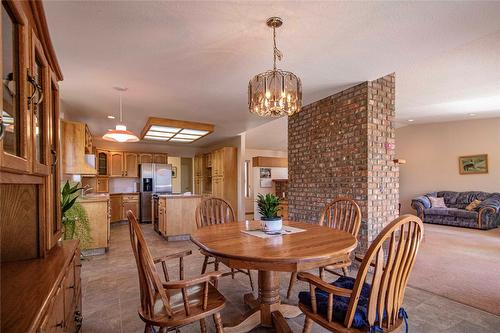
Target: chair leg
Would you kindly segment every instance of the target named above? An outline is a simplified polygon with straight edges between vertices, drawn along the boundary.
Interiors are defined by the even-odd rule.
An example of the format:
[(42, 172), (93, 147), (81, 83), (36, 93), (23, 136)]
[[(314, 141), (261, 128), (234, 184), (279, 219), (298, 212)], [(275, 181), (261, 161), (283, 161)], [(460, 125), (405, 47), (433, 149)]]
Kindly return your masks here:
[(235, 277), (235, 272), (234, 268), (231, 268), (231, 274), (233, 280)]
[(252, 278), (251, 271), (249, 270), (247, 270), (247, 272), (249, 279), (250, 285), (253, 292), (254, 290), (253, 280)]
[(306, 316), (305, 319), (303, 328), (302, 333), (310, 333), (311, 331), (312, 326), (313, 322), (310, 318)]
[(342, 268), (343, 274), (345, 276), (349, 275), (348, 274), (347, 268), (345, 267)]
[(319, 275), (320, 279), (324, 280), (323, 279), (324, 273), (324, 267), (320, 267), (319, 270)]
[(290, 298), (291, 294), (291, 292), (295, 283), (297, 276), (297, 272), (292, 272), (292, 273), (290, 277), (289, 285), (287, 293), (287, 299)]
[(200, 332), (202, 333), (206, 333), (206, 326), (205, 319), (203, 318), (199, 321), (200, 323)]
[(216, 333), (224, 333), (223, 325), (222, 322), (221, 318), (220, 313), (218, 313), (218, 312), (214, 314), (213, 317), (216, 330)]
[(207, 256), (205, 256), (202, 268), (202, 270), (201, 274), (205, 274), (207, 268), (208, 262), (209, 257)]
[[(219, 262), (216, 258), (214, 262), (214, 271), (218, 271), (219, 267)], [(214, 281), (214, 286), (217, 290), (218, 287), (218, 279)]]
[(144, 333), (150, 333), (151, 331), (151, 326), (149, 324), (145, 324)]

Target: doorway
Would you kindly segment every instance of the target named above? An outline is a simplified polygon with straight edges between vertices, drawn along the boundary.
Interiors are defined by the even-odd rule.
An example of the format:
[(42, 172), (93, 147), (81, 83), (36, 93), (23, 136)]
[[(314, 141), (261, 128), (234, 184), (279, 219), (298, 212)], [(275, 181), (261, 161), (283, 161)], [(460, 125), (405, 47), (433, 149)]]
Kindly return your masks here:
[(181, 160), (181, 174), (180, 172), (181, 180), (181, 192), (193, 192), (193, 160), (192, 158), (188, 158), (182, 157)]

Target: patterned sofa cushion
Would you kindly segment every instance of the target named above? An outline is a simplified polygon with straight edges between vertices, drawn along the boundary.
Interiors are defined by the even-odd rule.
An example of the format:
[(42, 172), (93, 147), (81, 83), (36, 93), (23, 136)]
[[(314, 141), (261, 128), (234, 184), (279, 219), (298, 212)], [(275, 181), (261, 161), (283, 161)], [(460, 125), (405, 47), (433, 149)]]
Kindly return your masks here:
[(463, 218), (468, 219), (477, 219), (478, 215), (478, 212), (474, 211), (469, 211), (453, 208), (449, 208), (445, 209), (441, 208), (430, 208), (424, 210), (425, 215), (430, 215), (447, 216)]

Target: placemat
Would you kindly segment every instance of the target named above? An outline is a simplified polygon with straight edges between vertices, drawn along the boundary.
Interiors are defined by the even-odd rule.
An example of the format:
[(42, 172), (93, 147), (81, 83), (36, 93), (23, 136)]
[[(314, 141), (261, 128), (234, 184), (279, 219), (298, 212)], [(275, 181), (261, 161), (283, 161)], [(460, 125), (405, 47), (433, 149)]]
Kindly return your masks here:
[(282, 230), (280, 232), (274, 233), (266, 233), (260, 229), (246, 230), (242, 230), (240, 231), (244, 233), (253, 236), (266, 239), (266, 238), (270, 238), (280, 236), (303, 232), (307, 230), (303, 229), (302, 229), (289, 226), (283, 226)]

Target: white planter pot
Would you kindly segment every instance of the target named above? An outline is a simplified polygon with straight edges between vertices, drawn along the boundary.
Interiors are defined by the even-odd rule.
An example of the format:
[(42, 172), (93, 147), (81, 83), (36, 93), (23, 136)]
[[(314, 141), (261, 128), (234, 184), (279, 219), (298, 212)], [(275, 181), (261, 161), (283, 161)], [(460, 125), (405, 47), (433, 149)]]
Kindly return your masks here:
[(262, 227), (263, 231), (268, 232), (273, 232), (280, 231), (282, 228), (282, 219), (280, 218), (276, 218), (278, 219), (266, 220), (262, 219), (261, 221), (262, 223)]

